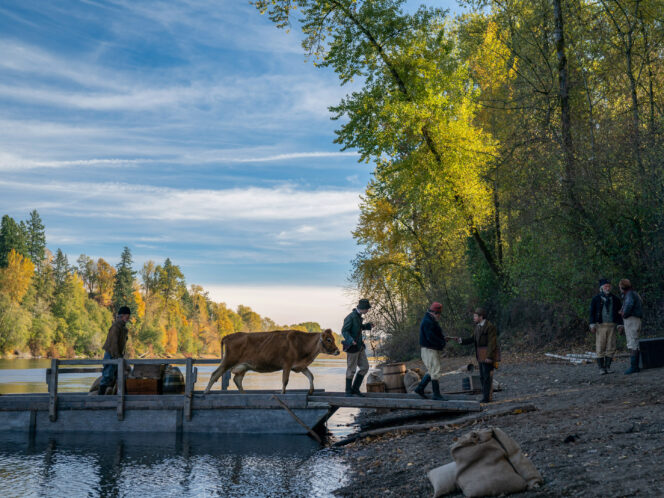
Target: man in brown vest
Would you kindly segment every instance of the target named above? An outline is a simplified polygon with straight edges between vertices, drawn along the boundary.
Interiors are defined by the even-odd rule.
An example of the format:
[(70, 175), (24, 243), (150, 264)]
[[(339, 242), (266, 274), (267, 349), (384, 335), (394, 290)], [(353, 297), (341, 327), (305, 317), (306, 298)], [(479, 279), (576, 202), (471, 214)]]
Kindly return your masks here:
[(475, 324), (475, 328), (473, 337), (467, 338), (458, 338), (459, 344), (474, 344), (476, 356), (478, 362), (483, 395), (481, 402), (486, 403), (491, 402), (493, 390), (493, 371), (500, 359), (500, 351), (498, 343), (498, 335), (496, 327), (486, 319), (486, 311), (482, 308), (477, 308), (474, 313), (473, 320)]
[[(131, 310), (126, 306), (122, 306), (118, 311), (116, 319), (109, 329), (107, 337), (103, 347), (105, 352), (103, 358), (105, 360), (122, 358), (124, 355), (127, 339), (128, 332), (126, 328), (126, 324), (130, 318)], [(117, 369), (117, 365), (108, 364), (103, 366), (102, 377), (99, 389), (99, 395), (106, 394), (107, 387), (111, 387), (116, 383)]]

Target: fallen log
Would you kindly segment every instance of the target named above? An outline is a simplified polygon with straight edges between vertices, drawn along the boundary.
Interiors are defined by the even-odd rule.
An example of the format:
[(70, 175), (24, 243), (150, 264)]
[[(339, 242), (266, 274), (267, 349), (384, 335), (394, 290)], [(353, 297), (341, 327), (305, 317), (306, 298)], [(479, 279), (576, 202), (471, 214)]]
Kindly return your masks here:
[(343, 446), (363, 438), (385, 434), (391, 432), (410, 431), (425, 431), (434, 428), (440, 428), (447, 427), (485, 420), (505, 415), (531, 412), (538, 410), (533, 404), (524, 404), (522, 405), (514, 405), (510, 407), (501, 407), (495, 410), (486, 410), (482, 412), (468, 415), (444, 422), (429, 423), (421, 424), (412, 424), (389, 427), (359, 432), (344, 439), (333, 443), (332, 446), (337, 447)]

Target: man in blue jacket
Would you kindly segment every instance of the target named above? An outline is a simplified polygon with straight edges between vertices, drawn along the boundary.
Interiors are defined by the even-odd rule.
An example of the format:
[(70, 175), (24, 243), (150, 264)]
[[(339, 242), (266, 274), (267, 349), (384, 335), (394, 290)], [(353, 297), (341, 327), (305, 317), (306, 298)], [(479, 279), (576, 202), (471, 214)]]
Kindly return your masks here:
[(426, 373), (414, 391), (423, 398), (427, 398), (423, 391), (431, 380), (433, 393), (432, 399), (437, 400), (444, 400), (440, 393), (439, 384), (439, 379), (441, 371), (441, 359), (443, 350), (446, 344), (446, 340), (439, 322), (442, 311), (442, 305), (437, 302), (433, 302), (424, 316), (421, 322), (420, 329), (420, 335), (421, 357), (427, 370), (427, 375)]
[(596, 344), (597, 362), (601, 374), (605, 374), (609, 373), (610, 368), (613, 356), (616, 350), (616, 331), (618, 326), (622, 327), (623, 321), (620, 312), (622, 304), (617, 296), (611, 293), (611, 284), (609, 280), (602, 278), (599, 282), (599, 294), (593, 297), (590, 308), (590, 316), (589, 320), (591, 332), (595, 333), (596, 337)]

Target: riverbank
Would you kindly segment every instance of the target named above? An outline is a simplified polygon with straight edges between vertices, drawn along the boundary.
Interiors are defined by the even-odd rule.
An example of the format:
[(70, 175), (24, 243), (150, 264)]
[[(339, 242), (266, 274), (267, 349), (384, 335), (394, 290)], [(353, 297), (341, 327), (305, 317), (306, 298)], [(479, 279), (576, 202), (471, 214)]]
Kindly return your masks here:
[[(495, 402), (484, 406), (489, 411), (503, 413), (492, 417), (446, 426), (441, 418), (428, 421), (439, 426), (426, 430), (396, 431), (355, 441), (337, 450), (351, 469), (349, 483), (335, 491), (336, 496), (357, 497), (373, 497), (432, 496), (432, 489), (426, 476), (428, 470), (452, 461), (449, 450), (455, 439), (471, 430), (493, 426), (499, 427), (516, 440), (544, 477), (543, 487), (518, 495), (523, 497), (558, 496), (661, 496), (661, 471), (664, 452), (664, 368), (652, 369), (628, 376), (623, 374), (628, 362), (627, 358), (616, 358), (610, 375), (600, 375), (596, 364), (574, 365), (570, 363), (553, 361), (543, 355), (507, 355), (494, 377), (504, 388), (494, 395)], [(366, 413), (358, 418), (359, 428), (380, 425), (380, 419), (400, 415), (392, 412), (381, 415)], [(444, 391), (460, 390), (461, 375), (448, 375), (440, 380)], [(471, 357), (449, 358), (445, 370), (454, 370), (472, 361)], [(500, 410), (514, 406), (532, 405), (535, 410)], [(428, 423), (420, 419), (417, 424)]]

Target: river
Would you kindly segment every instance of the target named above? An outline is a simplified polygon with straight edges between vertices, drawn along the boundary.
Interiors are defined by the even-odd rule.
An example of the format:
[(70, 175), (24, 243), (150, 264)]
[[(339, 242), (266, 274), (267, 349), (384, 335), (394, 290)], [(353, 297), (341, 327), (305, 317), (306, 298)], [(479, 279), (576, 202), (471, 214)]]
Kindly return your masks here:
[[(118, 435), (101, 433), (87, 434), (37, 435), (31, 439), (27, 434), (0, 433), (0, 497), (47, 496), (155, 496), (192, 497), (196, 496), (261, 497), (326, 497), (346, 482), (346, 466), (333, 450), (323, 449), (308, 436), (183, 435), (165, 434)], [(46, 392), (45, 370), (50, 364), (50, 360), (0, 360), (0, 394)], [(310, 368), (314, 376), (315, 388), (338, 391), (344, 388), (345, 360), (321, 359), (314, 362)], [(243, 384), (246, 389), (281, 389), (281, 372), (259, 374), (251, 372), (246, 375)], [(65, 392), (86, 391), (97, 376), (84, 374), (65, 374), (59, 378), (59, 390)], [(355, 410), (342, 408), (328, 422), (328, 428), (334, 436), (343, 436), (351, 431)], [(215, 366), (201, 365), (195, 389), (204, 389)], [(308, 380), (301, 374), (292, 373), (288, 387), (292, 389), (308, 389)]]

